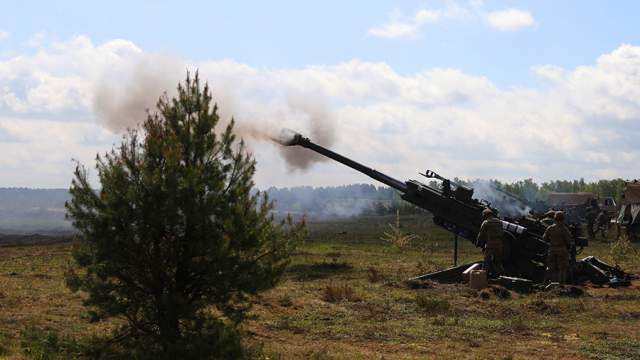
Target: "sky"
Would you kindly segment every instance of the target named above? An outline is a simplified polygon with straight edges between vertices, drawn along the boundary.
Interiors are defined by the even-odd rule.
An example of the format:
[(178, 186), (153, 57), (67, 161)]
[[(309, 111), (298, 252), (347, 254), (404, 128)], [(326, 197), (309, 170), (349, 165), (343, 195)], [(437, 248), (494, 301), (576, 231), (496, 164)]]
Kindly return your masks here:
[[(164, 91), (170, 95), (187, 71), (198, 69), (202, 78), (210, 83), (224, 119), (233, 116), (240, 126), (272, 133), (286, 126), (311, 136), (318, 142), (399, 179), (415, 178), (427, 168), (449, 177), (519, 180), (638, 178), (640, 119), (640, 36), (636, 19), (640, 4), (635, 1), (317, 1), (112, 1), (106, 2), (5, 0), (0, 15), (0, 187), (69, 187), (75, 159), (91, 168), (96, 155), (117, 146), (125, 128), (145, 119), (145, 112)], [(320, 186), (372, 181), (367, 177), (328, 161), (292, 165), (277, 145), (259, 139), (246, 138), (259, 164), (255, 180), (258, 187), (306, 185)]]

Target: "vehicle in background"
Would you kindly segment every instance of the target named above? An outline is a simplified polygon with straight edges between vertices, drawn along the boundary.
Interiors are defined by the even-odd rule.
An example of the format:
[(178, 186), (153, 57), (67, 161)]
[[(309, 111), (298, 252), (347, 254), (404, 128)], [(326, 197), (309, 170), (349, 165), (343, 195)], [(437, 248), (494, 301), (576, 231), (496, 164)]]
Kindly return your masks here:
[(549, 192), (547, 199), (547, 205), (549, 209), (565, 211), (565, 220), (567, 223), (576, 224), (584, 223), (586, 220), (587, 209), (593, 199), (597, 199), (594, 193), (588, 192), (564, 193), (566, 192)]
[(610, 196), (598, 196), (590, 192), (579, 192), (575, 193), (561, 192), (549, 192), (547, 199), (547, 203), (548, 209), (561, 210), (566, 213), (566, 222), (576, 224), (585, 223), (586, 221), (588, 207), (593, 204), (594, 200), (597, 204), (599, 209), (604, 211), (607, 218), (611, 219), (615, 218), (618, 213), (618, 206), (614, 198)]

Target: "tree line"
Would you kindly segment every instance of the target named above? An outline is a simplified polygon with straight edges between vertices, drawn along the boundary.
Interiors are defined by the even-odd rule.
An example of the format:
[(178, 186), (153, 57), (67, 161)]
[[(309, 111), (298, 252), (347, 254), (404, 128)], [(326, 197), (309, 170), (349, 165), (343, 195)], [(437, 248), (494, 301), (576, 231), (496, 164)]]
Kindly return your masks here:
[(601, 197), (613, 197), (618, 203), (623, 193), (626, 180), (619, 178), (610, 180), (601, 180), (588, 182), (583, 179), (575, 180), (557, 180), (546, 182), (539, 184), (530, 179), (523, 180), (511, 183), (503, 183), (495, 181), (496, 185), (500, 188), (530, 201), (540, 200), (545, 201), (549, 192), (590, 192)]
[[(403, 201), (397, 191), (385, 186), (377, 186), (369, 184), (353, 184), (341, 186), (315, 187), (308, 186), (285, 188), (277, 188), (273, 187), (266, 190), (270, 198), (275, 204), (274, 209), (284, 214), (288, 212), (303, 213), (311, 216), (326, 217), (365, 215), (380, 215), (391, 214), (399, 210), (403, 213), (416, 213), (422, 211), (414, 206)], [(497, 180), (490, 180), (491, 184), (498, 189), (504, 190), (532, 203), (537, 202), (546, 202), (549, 192), (590, 192), (601, 197), (612, 197), (619, 203), (623, 192), (626, 180), (620, 178), (609, 180), (601, 180), (589, 182), (583, 179), (575, 180), (555, 180), (539, 183), (532, 179), (528, 179), (512, 182), (504, 182)], [(463, 184), (473, 187), (473, 181), (464, 179), (455, 178), (454, 182)], [(432, 181), (427, 185), (438, 188), (438, 182)]]

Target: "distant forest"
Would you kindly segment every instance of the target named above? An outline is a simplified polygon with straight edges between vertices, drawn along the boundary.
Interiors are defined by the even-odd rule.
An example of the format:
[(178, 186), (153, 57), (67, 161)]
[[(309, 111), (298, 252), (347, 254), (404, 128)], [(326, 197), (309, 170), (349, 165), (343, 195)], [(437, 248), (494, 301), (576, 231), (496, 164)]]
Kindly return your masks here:
[(620, 201), (626, 181), (622, 179), (604, 180), (600, 180), (596, 182), (585, 182), (584, 179), (570, 181), (564, 180), (557, 180), (543, 183), (539, 185), (531, 179), (524, 180), (512, 183), (502, 183), (498, 181), (493, 181), (498, 188), (507, 191), (527, 200), (532, 201), (538, 200), (545, 201), (549, 192), (591, 192), (601, 197), (608, 196), (613, 197), (618, 202)]
[[(265, 190), (274, 204), (274, 212), (278, 215), (292, 214), (300, 216), (304, 215), (311, 219), (319, 219), (365, 215), (376, 215), (392, 213), (399, 209), (401, 213), (413, 213), (423, 211), (401, 200), (397, 191), (387, 187), (364, 184), (327, 187), (313, 187), (271, 188)], [(67, 233), (72, 231), (71, 224), (63, 219), (65, 213), (64, 204), (69, 198), (68, 190), (63, 189), (0, 188), (0, 233), (37, 233), (46, 234)], [(592, 192), (600, 196), (612, 196), (619, 202), (626, 181), (620, 179), (586, 182), (582, 179), (571, 181), (558, 180), (539, 184), (530, 179), (511, 183), (490, 181), (495, 187), (512, 193), (529, 201), (545, 201), (548, 192)], [(454, 178), (456, 182), (470, 184), (470, 182)], [(430, 182), (430, 186), (439, 186), (434, 182)]]

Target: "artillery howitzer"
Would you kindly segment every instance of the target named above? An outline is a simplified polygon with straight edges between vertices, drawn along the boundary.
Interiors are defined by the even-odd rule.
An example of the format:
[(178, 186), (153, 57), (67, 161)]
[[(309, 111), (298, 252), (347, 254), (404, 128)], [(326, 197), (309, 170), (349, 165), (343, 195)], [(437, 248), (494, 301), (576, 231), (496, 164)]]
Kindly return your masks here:
[[(482, 211), (492, 204), (473, 198), (473, 189), (451, 181), (429, 170), (422, 175), (431, 179), (437, 179), (442, 182), (440, 188), (432, 187), (415, 180), (401, 181), (359, 163), (312, 142), (310, 139), (294, 132), (287, 132), (277, 141), (286, 146), (301, 146), (341, 163), (399, 191), (402, 199), (430, 212), (433, 216), (433, 222), (455, 235), (469, 240), (477, 246), (483, 245), (474, 243), (480, 228)], [(536, 219), (525, 217), (519, 219), (502, 219), (505, 240), (503, 262), (506, 277), (527, 279), (537, 283), (544, 282), (546, 257), (549, 244), (542, 239), (546, 226)], [(572, 252), (573, 271), (572, 276), (574, 282), (590, 281), (599, 284), (621, 285), (628, 284), (630, 276), (619, 269), (608, 265), (592, 257), (575, 262), (575, 246)], [(414, 279), (431, 279), (455, 282), (462, 280), (462, 273), (474, 264), (468, 264), (438, 272), (419, 276)], [(582, 247), (587, 245), (586, 239), (579, 236), (577, 229), (573, 229), (576, 246)]]

